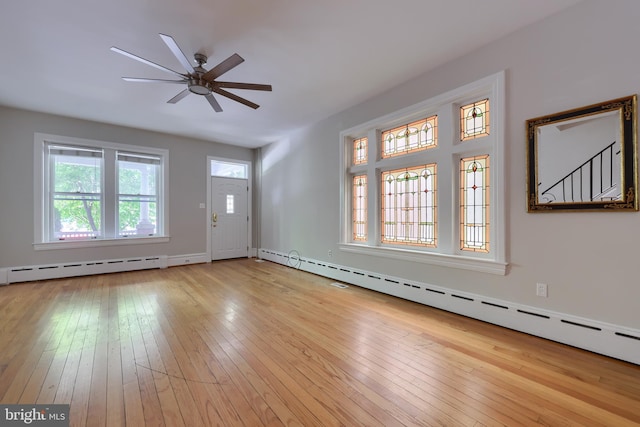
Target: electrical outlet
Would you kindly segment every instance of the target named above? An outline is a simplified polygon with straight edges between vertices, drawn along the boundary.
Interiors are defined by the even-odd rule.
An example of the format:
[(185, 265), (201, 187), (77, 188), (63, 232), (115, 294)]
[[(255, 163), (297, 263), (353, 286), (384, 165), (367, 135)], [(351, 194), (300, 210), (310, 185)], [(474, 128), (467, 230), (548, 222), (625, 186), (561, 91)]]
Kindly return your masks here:
[(328, 256), (331, 257), (332, 257), (332, 250), (328, 250)]
[(543, 283), (537, 283), (536, 286), (536, 295), (540, 297), (548, 297), (548, 288), (547, 284)]

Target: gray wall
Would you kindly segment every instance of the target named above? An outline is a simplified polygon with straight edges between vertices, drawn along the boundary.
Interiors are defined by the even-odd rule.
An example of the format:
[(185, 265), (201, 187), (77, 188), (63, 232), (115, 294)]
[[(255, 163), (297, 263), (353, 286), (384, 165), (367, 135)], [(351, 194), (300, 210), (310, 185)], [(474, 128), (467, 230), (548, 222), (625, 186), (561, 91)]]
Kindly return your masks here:
[[(0, 107), (0, 268), (72, 261), (81, 261), (156, 255), (186, 255), (206, 252), (206, 234), (208, 227), (205, 209), (200, 209), (198, 204), (206, 202), (206, 189), (207, 155), (253, 162), (253, 150), (174, 136), (51, 115)], [(158, 244), (119, 246), (70, 250), (63, 249), (38, 251), (33, 250), (34, 196), (33, 160), (34, 132), (169, 149), (169, 220), (170, 242)]]
[[(436, 69), (263, 149), (261, 247), (284, 252), (296, 249), (301, 256), (392, 275), (633, 328), (640, 328), (638, 309), (640, 290), (637, 267), (640, 230), (640, 212), (527, 214), (525, 192), (526, 159), (525, 123), (527, 119), (587, 105), (637, 93), (640, 86), (640, 61), (637, 54), (637, 20), (640, 15), (640, 2), (633, 0), (587, 1)], [(338, 246), (340, 188), (339, 183), (339, 132), (495, 73), (506, 69), (506, 157), (507, 253), (510, 267), (506, 276), (495, 275), (340, 252)], [(535, 297), (536, 281), (549, 284), (549, 298)], [(424, 43), (427, 55), (429, 43)]]

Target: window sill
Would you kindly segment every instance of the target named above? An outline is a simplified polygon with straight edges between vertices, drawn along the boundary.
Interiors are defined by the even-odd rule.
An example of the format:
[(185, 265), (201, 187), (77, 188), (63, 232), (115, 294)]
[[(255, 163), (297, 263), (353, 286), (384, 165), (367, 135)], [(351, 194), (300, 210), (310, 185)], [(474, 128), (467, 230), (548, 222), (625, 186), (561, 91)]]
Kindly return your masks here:
[(157, 237), (139, 237), (112, 239), (77, 240), (75, 241), (64, 241), (48, 242), (34, 243), (33, 246), (36, 251), (45, 250), (68, 249), (96, 247), (113, 246), (122, 246), (146, 244), (150, 244), (165, 243), (170, 241), (170, 236), (159, 236)]
[(338, 245), (341, 251), (401, 260), (405, 261), (416, 262), (453, 268), (469, 270), (499, 275), (505, 275), (507, 270), (508, 263), (491, 259), (487, 259), (468, 257), (460, 255), (435, 253), (396, 248), (382, 247), (376, 247), (357, 244), (343, 243)]

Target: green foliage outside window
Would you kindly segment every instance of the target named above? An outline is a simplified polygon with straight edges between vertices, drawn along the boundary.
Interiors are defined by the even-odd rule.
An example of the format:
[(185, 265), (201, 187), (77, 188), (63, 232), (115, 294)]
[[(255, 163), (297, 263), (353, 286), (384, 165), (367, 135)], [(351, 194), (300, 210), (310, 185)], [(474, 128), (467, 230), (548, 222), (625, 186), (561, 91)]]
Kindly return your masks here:
[(60, 161), (55, 164), (54, 210), (55, 214), (55, 231), (91, 231), (99, 233), (101, 221), (101, 207), (100, 202), (101, 178), (99, 166), (74, 164)]

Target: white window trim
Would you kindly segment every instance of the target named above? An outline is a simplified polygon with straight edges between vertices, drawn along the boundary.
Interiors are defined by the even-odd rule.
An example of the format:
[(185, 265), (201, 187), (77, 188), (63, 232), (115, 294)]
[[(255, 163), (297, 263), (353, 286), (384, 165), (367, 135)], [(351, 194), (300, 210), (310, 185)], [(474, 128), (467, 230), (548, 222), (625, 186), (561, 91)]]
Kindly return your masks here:
[[(340, 233), (338, 247), (342, 251), (469, 270), (502, 275), (506, 274), (508, 264), (506, 258), (506, 212), (504, 136), (505, 120), (505, 73), (502, 71), (474, 82), (387, 115), (340, 132), (340, 163), (342, 172), (340, 176)], [(369, 139), (368, 163), (375, 162), (380, 156), (377, 142), (381, 129), (387, 128), (425, 116), (431, 115), (435, 108), (448, 104), (464, 104), (464, 100), (472, 100), (489, 95), (491, 105), (491, 134), (495, 141), (491, 151), (491, 164), (492, 169), (490, 178), (491, 228), (490, 235), (491, 249), (489, 254), (462, 253), (454, 248), (440, 249), (431, 252), (414, 247), (403, 248), (382, 246), (375, 242), (379, 235), (379, 197), (369, 201), (368, 209), (374, 209), (376, 221), (368, 224), (369, 243), (353, 242), (350, 235), (351, 227), (351, 193), (347, 189), (351, 173), (370, 170), (370, 165), (350, 166), (350, 153), (353, 148), (350, 144), (352, 140), (366, 135)], [(439, 205), (444, 199), (452, 204), (451, 208), (455, 213), (456, 201), (447, 197), (439, 189)], [(378, 161), (387, 163), (385, 168), (401, 161), (400, 156)], [(459, 113), (453, 114), (453, 120), (458, 119)], [(472, 140), (460, 144), (474, 144)], [(458, 140), (459, 136), (454, 135), (454, 141)], [(438, 126), (447, 125), (439, 121)], [(377, 187), (378, 183), (368, 183)], [(454, 228), (460, 226), (455, 222)], [(438, 144), (450, 143), (446, 141)]]
[[(169, 229), (169, 194), (168, 187), (169, 183), (168, 160), (169, 151), (165, 149), (116, 143), (96, 140), (39, 133), (34, 133), (34, 241), (33, 246), (35, 250), (46, 250), (114, 246), (120, 246), (159, 243), (165, 243), (170, 240)], [(119, 238), (108, 238), (92, 240), (64, 241), (47, 241), (44, 237), (45, 228), (44, 206), (46, 190), (45, 186), (44, 167), (45, 156), (44, 147), (47, 142), (53, 142), (65, 145), (75, 145), (152, 154), (163, 157), (162, 177), (157, 193), (162, 195), (163, 203), (162, 208), (163, 234), (151, 237)]]

